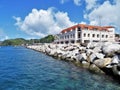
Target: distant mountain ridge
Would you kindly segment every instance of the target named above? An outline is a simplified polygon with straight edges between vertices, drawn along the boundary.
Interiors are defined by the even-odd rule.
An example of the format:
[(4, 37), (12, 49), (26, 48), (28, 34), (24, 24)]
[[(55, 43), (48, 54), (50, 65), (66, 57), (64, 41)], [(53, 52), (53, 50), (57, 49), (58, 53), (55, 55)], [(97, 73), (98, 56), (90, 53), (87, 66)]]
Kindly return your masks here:
[(45, 37), (40, 39), (32, 39), (28, 40), (21, 38), (12, 39), (4, 40), (4, 41), (0, 43), (1, 46), (9, 46), (22, 45), (30, 44), (39, 43), (50, 43), (54, 41), (54, 36), (53, 35), (49, 35)]

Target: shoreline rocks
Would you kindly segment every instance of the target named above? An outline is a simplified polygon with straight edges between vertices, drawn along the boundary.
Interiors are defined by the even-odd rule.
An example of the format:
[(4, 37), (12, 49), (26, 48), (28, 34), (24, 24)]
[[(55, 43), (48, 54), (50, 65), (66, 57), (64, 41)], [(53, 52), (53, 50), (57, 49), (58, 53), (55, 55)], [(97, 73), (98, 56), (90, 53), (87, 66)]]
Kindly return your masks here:
[(94, 42), (90, 42), (92, 43), (88, 43), (87, 46), (83, 46), (81, 43), (81, 45), (75, 44), (66, 44), (68, 45), (64, 44), (48, 44), (34, 45), (26, 46), (27, 48), (32, 49), (37, 51), (42, 52), (48, 55), (53, 57), (58, 58), (61, 60), (64, 60), (76, 63), (77, 64), (78, 64), (83, 67), (93, 71), (95, 72), (102, 73), (100, 72), (104, 73), (103, 72), (109, 75), (114, 76), (118, 76), (116, 77), (120, 78), (120, 44), (109, 42), (100, 42), (96, 43)]

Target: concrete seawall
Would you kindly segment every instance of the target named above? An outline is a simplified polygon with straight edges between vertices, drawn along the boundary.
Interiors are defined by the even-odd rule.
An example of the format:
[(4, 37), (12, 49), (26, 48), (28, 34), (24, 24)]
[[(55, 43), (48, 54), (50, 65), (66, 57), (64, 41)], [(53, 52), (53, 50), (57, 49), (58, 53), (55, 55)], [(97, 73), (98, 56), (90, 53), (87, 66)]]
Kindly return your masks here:
[(97, 73), (104, 73), (112, 76), (120, 80), (120, 44), (108, 42), (102, 43), (103, 42), (97, 43), (95, 43), (91, 42), (93, 43), (89, 43), (86, 45), (70, 44), (69, 45), (63, 44), (49, 44), (33, 45), (27, 46), (27, 48), (32, 49), (37, 51), (42, 52), (55, 58), (57, 58), (61, 60), (64, 60), (72, 62), (76, 64), (77, 65), (81, 66), (90, 70)]

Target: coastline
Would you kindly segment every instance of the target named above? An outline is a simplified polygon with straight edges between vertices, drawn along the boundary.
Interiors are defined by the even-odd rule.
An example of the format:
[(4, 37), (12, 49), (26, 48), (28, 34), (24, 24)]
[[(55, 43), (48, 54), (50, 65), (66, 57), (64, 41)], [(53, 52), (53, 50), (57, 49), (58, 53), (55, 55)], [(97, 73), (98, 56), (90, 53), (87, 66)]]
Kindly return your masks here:
[(96, 73), (103, 73), (111, 76), (117, 80), (119, 81), (120, 79), (120, 45), (116, 43), (108, 42), (103, 42), (95, 43), (91, 42), (93, 43), (89, 43), (86, 45), (70, 44), (69, 45), (63, 44), (46, 44), (34, 45), (26, 46), (26, 48), (32, 49), (36, 51), (38, 51), (53, 57), (59, 59), (59, 60), (63, 60), (67, 61), (72, 62), (78, 66), (80, 66)]

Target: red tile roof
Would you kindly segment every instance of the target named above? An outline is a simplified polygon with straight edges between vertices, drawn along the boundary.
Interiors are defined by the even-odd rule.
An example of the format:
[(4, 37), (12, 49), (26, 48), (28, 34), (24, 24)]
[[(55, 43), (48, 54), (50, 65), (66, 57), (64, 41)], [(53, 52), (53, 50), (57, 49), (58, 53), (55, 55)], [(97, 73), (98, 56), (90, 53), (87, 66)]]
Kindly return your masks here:
[(104, 27), (100, 26), (96, 26), (83, 24), (77, 24), (79, 25), (75, 25), (71, 27), (65, 29), (61, 31), (61, 33), (70, 32), (68, 31), (75, 30), (75, 28), (80, 27), (82, 29), (88, 28), (90, 30), (96, 29), (97, 30), (108, 31), (108, 28), (115, 28), (112, 26), (102, 26)]

